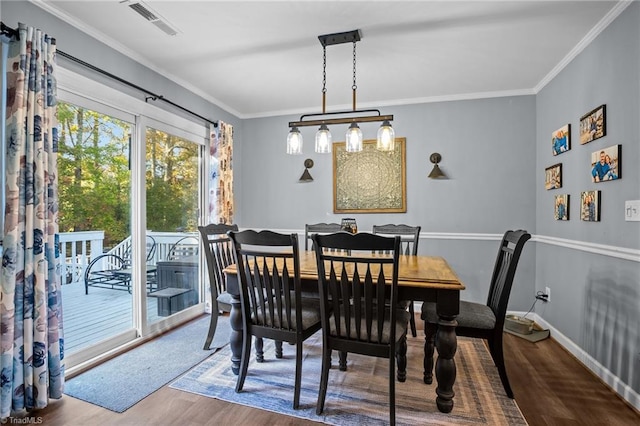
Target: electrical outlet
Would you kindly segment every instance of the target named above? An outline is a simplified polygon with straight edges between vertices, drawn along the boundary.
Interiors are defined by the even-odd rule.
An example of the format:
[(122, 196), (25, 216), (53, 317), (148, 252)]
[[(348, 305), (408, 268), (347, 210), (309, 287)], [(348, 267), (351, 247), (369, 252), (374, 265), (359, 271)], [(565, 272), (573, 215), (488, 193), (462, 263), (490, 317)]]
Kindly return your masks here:
[(547, 296), (546, 301), (549, 302), (550, 302), (550, 287), (545, 287), (545, 295)]

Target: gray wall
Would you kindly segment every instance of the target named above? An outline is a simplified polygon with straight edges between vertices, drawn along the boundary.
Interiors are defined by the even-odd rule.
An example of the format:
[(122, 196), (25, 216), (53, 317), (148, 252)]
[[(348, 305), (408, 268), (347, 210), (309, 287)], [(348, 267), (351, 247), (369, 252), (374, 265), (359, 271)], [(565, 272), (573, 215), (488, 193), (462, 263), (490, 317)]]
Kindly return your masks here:
[[(340, 222), (341, 217), (356, 217), (359, 230), (370, 230), (373, 224), (402, 223), (422, 226), (422, 233), (489, 234), (501, 236), (506, 229), (526, 229), (535, 232), (535, 198), (531, 196), (537, 177), (535, 165), (535, 99), (532, 95), (466, 101), (435, 103), (380, 108), (384, 114), (395, 114), (393, 125), (397, 137), (406, 137), (407, 212), (403, 214), (333, 214), (333, 175), (331, 154), (315, 154), (313, 146), (315, 128), (301, 128), (305, 142), (302, 156), (286, 155), (287, 123), (299, 117), (288, 116), (245, 120), (241, 152), (236, 151), (234, 170), (242, 176), (244, 185), (235, 187), (240, 226), (294, 230), (303, 230), (305, 223), (326, 222)], [(468, 287), (462, 297), (468, 300), (485, 301), (498, 243), (496, 240), (452, 239), (448, 237), (422, 239), (418, 250), (422, 254), (441, 254), (446, 250), (448, 260)], [(523, 255), (522, 266), (511, 300), (514, 309), (527, 310), (533, 301), (534, 249), (529, 246)], [(434, 180), (427, 177), (432, 168), (429, 157), (435, 151), (442, 155), (441, 169), (450, 177), (444, 180)], [(305, 157), (313, 159), (315, 164), (310, 172), (315, 181), (308, 183), (299, 183)], [(377, 123), (361, 127), (366, 139), (375, 138)], [(334, 141), (344, 140), (345, 126), (332, 126)]]
[[(536, 96), (536, 230), (539, 235), (564, 239), (584, 244), (586, 249), (598, 248), (595, 244), (607, 245), (602, 250), (612, 256), (589, 253), (584, 250), (551, 243), (537, 243), (536, 248), (536, 289), (551, 287), (551, 302), (538, 308), (541, 316), (635, 391), (640, 392), (640, 267), (637, 250), (631, 260), (618, 257), (616, 252), (640, 249), (640, 222), (624, 222), (624, 200), (640, 200), (640, 5), (636, 2), (630, 6)], [(592, 184), (590, 172), (590, 156), (592, 152), (616, 144), (622, 144), (622, 179)], [(606, 104), (607, 120), (607, 136), (583, 145), (579, 141), (579, 120), (582, 115), (602, 104)], [(601, 222), (583, 222), (579, 218), (580, 191), (601, 190)], [(567, 123), (571, 123), (571, 150), (554, 157), (551, 153), (551, 132)], [(544, 168), (559, 162), (563, 165), (563, 188), (546, 192), (544, 185)], [(553, 195), (561, 193), (570, 193), (570, 221), (553, 220)]]

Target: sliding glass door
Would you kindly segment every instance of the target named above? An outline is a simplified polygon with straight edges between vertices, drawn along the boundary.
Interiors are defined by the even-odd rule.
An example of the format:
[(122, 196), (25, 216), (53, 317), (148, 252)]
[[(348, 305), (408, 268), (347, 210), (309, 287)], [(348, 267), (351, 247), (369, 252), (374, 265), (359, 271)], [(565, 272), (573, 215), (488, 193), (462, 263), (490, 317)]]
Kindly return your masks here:
[(156, 246), (154, 264), (147, 269), (147, 297), (155, 300), (148, 305), (147, 318), (150, 324), (179, 313), (199, 304), (201, 299), (200, 270), (200, 246), (198, 229), (201, 193), (201, 175), (200, 171), (202, 144), (192, 141), (194, 136), (157, 122), (146, 122), (145, 130), (146, 152), (145, 170), (147, 239), (152, 235)]
[(165, 331), (204, 312), (201, 258), (197, 227), (201, 223), (205, 191), (203, 154), (205, 150), (207, 130), (205, 126), (184, 119), (68, 71), (61, 70), (58, 91), (60, 225), (64, 285), (62, 290), (67, 368), (71, 369), (83, 362), (96, 362), (109, 351), (124, 349), (136, 340)]
[(83, 360), (136, 338), (131, 273), (133, 265), (131, 230), (131, 197), (130, 143), (134, 128), (135, 117), (118, 110), (79, 97), (69, 96), (70, 101), (58, 103), (59, 139), (58, 172), (59, 178), (59, 209), (60, 248), (63, 261), (63, 283), (62, 288), (65, 341), (65, 353), (72, 357), (84, 352)]

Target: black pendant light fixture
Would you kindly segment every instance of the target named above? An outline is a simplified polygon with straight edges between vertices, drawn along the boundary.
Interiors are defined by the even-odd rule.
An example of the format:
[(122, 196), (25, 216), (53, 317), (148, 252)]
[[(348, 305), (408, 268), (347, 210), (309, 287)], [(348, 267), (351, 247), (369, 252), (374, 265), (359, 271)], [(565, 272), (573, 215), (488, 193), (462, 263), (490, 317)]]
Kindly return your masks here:
[[(358, 123), (377, 122), (382, 122), (377, 134), (377, 149), (383, 151), (393, 151), (395, 147), (395, 135), (394, 130), (390, 123), (393, 119), (393, 115), (382, 115), (378, 109), (371, 109), (357, 110), (356, 105), (356, 43), (362, 39), (360, 29), (351, 31), (317, 36), (323, 48), (323, 76), (322, 99), (322, 112), (320, 113), (302, 115), (298, 121), (289, 123), (290, 130), (287, 140), (287, 154), (302, 154), (302, 136), (298, 127), (319, 126), (315, 139), (315, 151), (319, 153), (331, 153), (332, 137), (328, 126), (338, 124), (349, 124), (345, 138), (347, 152), (358, 152), (363, 150), (363, 135)], [(353, 43), (353, 73), (352, 96), (352, 110), (328, 112), (326, 110), (326, 46), (345, 43)]]

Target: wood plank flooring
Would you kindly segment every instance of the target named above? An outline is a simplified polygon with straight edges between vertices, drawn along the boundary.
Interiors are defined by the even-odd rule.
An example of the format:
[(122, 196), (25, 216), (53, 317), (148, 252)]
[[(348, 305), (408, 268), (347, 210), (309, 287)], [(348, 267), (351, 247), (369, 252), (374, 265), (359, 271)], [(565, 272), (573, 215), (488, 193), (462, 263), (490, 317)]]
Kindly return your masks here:
[[(116, 335), (132, 328), (133, 320), (132, 295), (126, 291), (94, 287), (89, 287), (89, 294), (85, 294), (83, 282), (77, 282), (70, 284), (62, 285), (63, 312), (65, 340), (65, 351), (69, 354)], [(150, 323), (157, 321), (163, 317), (158, 317), (157, 299), (147, 297), (147, 315)]]
[[(505, 334), (505, 356), (511, 384), (518, 404), (530, 426), (578, 425), (582, 426), (597, 425), (636, 426), (640, 424), (640, 414), (624, 401), (551, 338), (534, 344), (510, 334)], [(44, 425), (220, 425), (228, 424), (243, 425), (303, 425), (315, 423), (174, 390), (166, 386), (123, 413), (119, 414), (65, 395), (61, 400), (51, 400), (49, 407), (31, 414), (39, 417)]]

